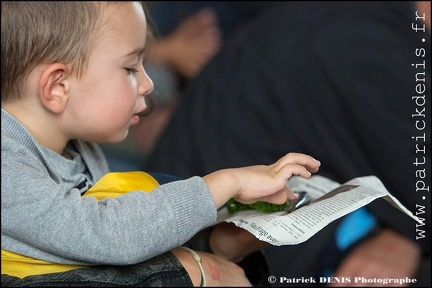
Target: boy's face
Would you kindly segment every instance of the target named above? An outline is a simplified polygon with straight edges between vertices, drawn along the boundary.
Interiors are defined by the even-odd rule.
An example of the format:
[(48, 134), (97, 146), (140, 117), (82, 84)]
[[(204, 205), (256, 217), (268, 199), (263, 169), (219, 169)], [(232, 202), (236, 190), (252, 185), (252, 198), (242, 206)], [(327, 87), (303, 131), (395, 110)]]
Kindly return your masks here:
[(81, 79), (72, 78), (70, 95), (67, 107), (71, 122), (70, 128), (75, 139), (79, 139), (99, 143), (115, 143), (123, 140), (127, 135), (130, 126), (138, 123), (139, 119), (137, 113), (143, 112), (146, 108), (144, 96), (153, 90), (153, 84), (142, 67), (143, 54), (146, 38), (146, 21), (142, 6), (138, 3), (126, 2), (107, 8), (105, 19), (107, 25), (89, 60), (89, 67)]

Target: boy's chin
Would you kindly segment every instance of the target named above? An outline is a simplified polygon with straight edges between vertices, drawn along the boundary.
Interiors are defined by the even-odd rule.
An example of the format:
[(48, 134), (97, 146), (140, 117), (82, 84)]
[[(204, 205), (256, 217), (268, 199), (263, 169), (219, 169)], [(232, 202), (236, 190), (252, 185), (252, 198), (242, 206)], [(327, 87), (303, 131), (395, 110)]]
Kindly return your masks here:
[(128, 130), (122, 135), (117, 136), (113, 137), (111, 134), (111, 137), (107, 139), (100, 141), (97, 142), (100, 144), (117, 144), (122, 142), (127, 138), (129, 130)]

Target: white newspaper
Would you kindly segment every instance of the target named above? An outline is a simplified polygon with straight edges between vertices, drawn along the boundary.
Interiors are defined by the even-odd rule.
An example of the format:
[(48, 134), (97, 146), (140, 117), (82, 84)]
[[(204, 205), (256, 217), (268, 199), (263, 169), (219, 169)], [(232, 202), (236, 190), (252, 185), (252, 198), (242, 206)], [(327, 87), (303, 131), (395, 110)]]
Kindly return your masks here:
[(229, 215), (226, 208), (220, 210), (218, 216), (220, 221), (233, 222), (239, 227), (247, 230), (261, 240), (276, 246), (287, 245), (293, 245), (301, 243), (307, 240), (331, 222), (349, 213), (366, 205), (376, 199), (382, 197), (391, 204), (411, 217), (418, 222), (423, 223), (420, 219), (414, 215), (399, 202), (395, 197), (390, 194), (379, 179), (374, 176), (359, 177), (347, 182), (343, 185), (319, 175), (315, 175), (308, 179), (297, 176), (292, 177), (288, 182), (288, 187), (294, 192), (306, 191), (312, 199), (311, 203), (298, 209), (290, 213), (284, 211), (280, 212), (265, 213), (252, 210), (240, 211), (232, 215)]

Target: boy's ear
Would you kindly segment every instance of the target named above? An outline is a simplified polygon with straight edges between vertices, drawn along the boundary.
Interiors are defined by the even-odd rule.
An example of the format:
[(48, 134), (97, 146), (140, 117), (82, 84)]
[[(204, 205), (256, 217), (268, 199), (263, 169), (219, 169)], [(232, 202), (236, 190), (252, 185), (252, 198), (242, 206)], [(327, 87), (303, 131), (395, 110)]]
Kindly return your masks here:
[(66, 65), (59, 63), (55, 63), (47, 66), (43, 71), (40, 77), (39, 82), (39, 94), (40, 100), (43, 106), (54, 113), (62, 113), (66, 106), (69, 96), (69, 83), (68, 79), (69, 73), (69, 69)]

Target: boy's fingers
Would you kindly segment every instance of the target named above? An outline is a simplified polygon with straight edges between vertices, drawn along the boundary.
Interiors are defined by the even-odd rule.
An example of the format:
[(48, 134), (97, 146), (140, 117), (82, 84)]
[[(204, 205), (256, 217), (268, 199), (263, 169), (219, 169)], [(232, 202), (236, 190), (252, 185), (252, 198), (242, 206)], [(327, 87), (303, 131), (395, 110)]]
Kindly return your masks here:
[(278, 161), (275, 163), (277, 169), (280, 169), (289, 163), (293, 163), (301, 165), (306, 167), (313, 172), (316, 172), (321, 164), (320, 161), (319, 161), (312, 157), (308, 155), (300, 153), (299, 153), (292, 152), (287, 154)]
[(258, 201), (262, 201), (266, 202), (280, 205), (286, 203), (288, 199), (289, 200), (291, 201), (297, 199), (297, 195), (291, 191), (288, 187), (284, 187), (283, 189), (271, 195), (255, 200)]
[(297, 175), (301, 176), (305, 178), (309, 178), (311, 176), (311, 172), (308, 171), (305, 166), (293, 163), (288, 163), (284, 165), (284, 166), (280, 168), (278, 174), (282, 177), (287, 180), (293, 175)]
[(280, 205), (286, 203), (288, 199), (287, 195), (288, 194), (283, 191), (278, 191), (280, 192), (277, 192), (268, 196), (255, 200), (258, 201), (262, 201), (274, 204), (276, 204)]
[(288, 200), (296, 200), (298, 198), (296, 194), (290, 189), (286, 186), (284, 186), (286, 187), (282, 190), (287, 194)]

